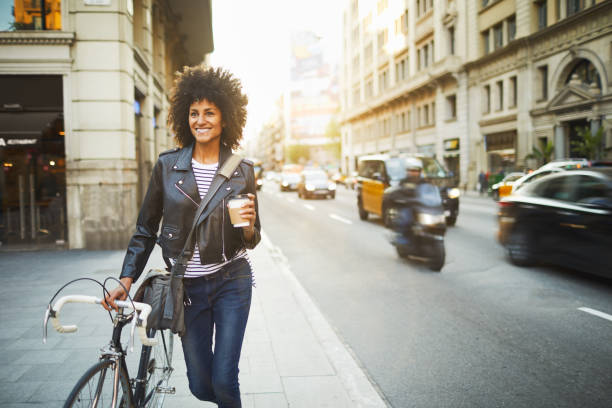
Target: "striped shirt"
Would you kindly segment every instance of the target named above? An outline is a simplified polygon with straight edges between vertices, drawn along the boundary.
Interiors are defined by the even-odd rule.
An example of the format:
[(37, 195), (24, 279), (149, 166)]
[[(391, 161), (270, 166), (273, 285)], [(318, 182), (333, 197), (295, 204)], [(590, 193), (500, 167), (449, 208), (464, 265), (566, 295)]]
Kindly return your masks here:
[[(195, 245), (193, 257), (189, 261), (185, 273), (185, 278), (194, 278), (216, 272), (221, 269), (224, 265), (241, 257), (244, 258), (251, 264), (245, 249), (242, 249), (236, 253), (233, 257), (226, 262), (202, 265), (200, 259), (198, 245)], [(218, 168), (218, 163), (212, 164), (202, 164), (193, 159), (192, 160), (192, 167), (201, 200), (206, 195)]]

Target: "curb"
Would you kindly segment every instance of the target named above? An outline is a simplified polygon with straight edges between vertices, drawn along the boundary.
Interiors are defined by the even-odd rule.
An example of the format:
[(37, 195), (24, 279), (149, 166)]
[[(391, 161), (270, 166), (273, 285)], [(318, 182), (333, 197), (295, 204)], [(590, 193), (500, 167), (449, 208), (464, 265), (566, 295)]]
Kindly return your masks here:
[(290, 283), (295, 297), (314, 333), (321, 345), (349, 397), (353, 407), (374, 408), (386, 408), (390, 406), (378, 390), (376, 385), (367, 375), (359, 364), (348, 344), (343, 343), (291, 270), (287, 259), (279, 248), (272, 243), (263, 230), (261, 234), (262, 238), (261, 242), (266, 248), (275, 264)]

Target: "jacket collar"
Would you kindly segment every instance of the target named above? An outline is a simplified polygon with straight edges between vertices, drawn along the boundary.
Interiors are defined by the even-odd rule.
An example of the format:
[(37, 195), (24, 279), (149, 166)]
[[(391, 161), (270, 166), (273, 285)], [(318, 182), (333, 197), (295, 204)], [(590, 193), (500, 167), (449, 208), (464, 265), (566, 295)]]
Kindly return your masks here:
[[(193, 143), (181, 149), (179, 152), (178, 158), (173, 167), (174, 170), (191, 171), (191, 162), (193, 153), (194, 143)], [(232, 152), (230, 148), (221, 143), (220, 147), (219, 156), (219, 163), (218, 168), (220, 169), (229, 156), (231, 156)]]

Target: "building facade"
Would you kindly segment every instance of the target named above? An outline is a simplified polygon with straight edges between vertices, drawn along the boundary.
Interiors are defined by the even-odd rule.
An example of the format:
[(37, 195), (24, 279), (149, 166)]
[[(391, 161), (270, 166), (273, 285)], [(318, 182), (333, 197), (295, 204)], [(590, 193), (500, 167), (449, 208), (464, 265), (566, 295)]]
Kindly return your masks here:
[(343, 139), (343, 170), (354, 171), (359, 155), (395, 151), (418, 152), (438, 156), (457, 177), (461, 187), (475, 188), (479, 171), (494, 173), (534, 167), (527, 157), (534, 147), (540, 148), (550, 141), (555, 145), (555, 158), (575, 156), (571, 142), (577, 138), (577, 128), (607, 129), (603, 154), (610, 158), (612, 118), (610, 85), (612, 64), (612, 2), (593, 0), (478, 0), (397, 0), (364, 1), (350, 0), (344, 16), (344, 49), (342, 77)]
[(201, 63), (213, 49), (210, 1), (104, 0), (44, 1), (45, 7), (35, 0), (15, 0), (10, 10), (0, 8), (0, 79), (2, 91), (0, 110), (0, 161), (4, 167), (0, 181), (2, 205), (0, 237), (3, 247), (58, 245), (70, 248), (113, 249), (124, 248), (133, 231), (137, 213), (158, 153), (175, 145), (166, 127), (169, 90), (173, 82), (173, 74), (183, 66)]

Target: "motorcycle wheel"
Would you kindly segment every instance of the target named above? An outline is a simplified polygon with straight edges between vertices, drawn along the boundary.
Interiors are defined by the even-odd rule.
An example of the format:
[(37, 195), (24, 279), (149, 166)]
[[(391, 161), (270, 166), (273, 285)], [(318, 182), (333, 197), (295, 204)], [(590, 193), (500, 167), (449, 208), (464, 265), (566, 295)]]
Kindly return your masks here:
[(444, 265), (445, 261), (445, 250), (443, 241), (434, 242), (434, 246), (432, 250), (432, 255), (428, 262), (428, 267), (432, 270), (438, 272), (441, 270)]

